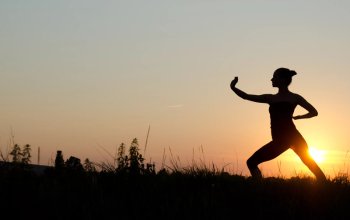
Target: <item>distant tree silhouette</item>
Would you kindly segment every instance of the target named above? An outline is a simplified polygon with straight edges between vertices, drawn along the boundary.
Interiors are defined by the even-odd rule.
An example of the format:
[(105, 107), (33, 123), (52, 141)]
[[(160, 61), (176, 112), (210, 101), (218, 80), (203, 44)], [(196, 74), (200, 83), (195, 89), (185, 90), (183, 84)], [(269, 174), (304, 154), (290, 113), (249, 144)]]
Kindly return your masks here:
[(65, 162), (65, 167), (70, 170), (75, 171), (82, 171), (84, 170), (80, 160), (79, 158), (72, 156)]
[(12, 162), (16, 163), (20, 163), (21, 161), (22, 156), (22, 152), (20, 146), (18, 144), (14, 144), (14, 145), (11, 152), (10, 151), (10, 155), (12, 155)]
[(147, 163), (145, 168), (144, 160), (145, 160), (142, 154), (139, 153), (139, 146), (137, 138), (135, 138), (132, 140), (128, 153), (130, 154), (126, 155), (126, 152), (125, 145), (123, 142), (119, 147), (117, 153), (117, 159), (116, 157), (117, 165), (116, 172), (119, 173), (140, 174), (155, 174), (155, 164), (153, 163)]
[(29, 164), (31, 161), (31, 152), (30, 154), (31, 150), (31, 146), (28, 144), (27, 143), (24, 147), (23, 152), (22, 150), (22, 155), (21, 162), (24, 164)]
[(84, 162), (84, 165), (83, 166), (85, 171), (88, 172), (96, 172), (96, 169), (93, 163), (94, 162), (91, 162), (87, 157)]
[(125, 155), (125, 145), (124, 143), (120, 143), (122, 144), (118, 147), (117, 158), (117, 171), (125, 170), (128, 166), (128, 156)]
[(57, 151), (56, 157), (55, 160), (55, 167), (56, 169), (60, 169), (64, 168), (65, 165), (64, 162), (62, 151), (58, 150), (60, 151)]
[(144, 168), (144, 163), (143, 165), (144, 160), (143, 156), (139, 152), (139, 147), (137, 138), (134, 138), (129, 149), (129, 159), (128, 157), (129, 165), (129, 169), (131, 173), (140, 173)]

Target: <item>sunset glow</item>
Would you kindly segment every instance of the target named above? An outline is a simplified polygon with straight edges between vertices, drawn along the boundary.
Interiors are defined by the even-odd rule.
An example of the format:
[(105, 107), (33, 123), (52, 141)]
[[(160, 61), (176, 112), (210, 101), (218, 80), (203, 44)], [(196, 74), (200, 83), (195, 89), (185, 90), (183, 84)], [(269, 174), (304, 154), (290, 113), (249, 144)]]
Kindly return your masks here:
[[(350, 122), (350, 88), (349, 84), (350, 30), (350, 1), (163, 1), (159, 0), (149, 1), (17, 1), (3, 0), (0, 9), (0, 104), (0, 151), (6, 155), (13, 143), (32, 146), (32, 163), (52, 166), (57, 150), (62, 150), (65, 159), (74, 156), (83, 160), (87, 158), (97, 163), (112, 160), (117, 148), (122, 142), (129, 146), (133, 138), (138, 138), (141, 148), (145, 149), (147, 136), (146, 161), (153, 160), (159, 169), (163, 163), (170, 165), (171, 153), (178, 156), (184, 165), (193, 158), (193, 149), (203, 146), (206, 162), (212, 162), (218, 166), (232, 167), (233, 172), (251, 175), (245, 162), (252, 154), (271, 140), (269, 108), (267, 104), (248, 102), (237, 97), (230, 88), (230, 82), (236, 76), (240, 77), (237, 87), (249, 94), (275, 94), (278, 90), (271, 85), (272, 72), (281, 66), (297, 71), (289, 88), (291, 92), (299, 94), (317, 109), (319, 116), (312, 118), (293, 121), (295, 125), (310, 146), (310, 154), (327, 174), (333, 175), (335, 171), (346, 169), (349, 164), (348, 126)], [(294, 171), (306, 167), (295, 153), (291, 150), (276, 158), (263, 164), (265, 174), (277, 175), (281, 171), (276, 164), (281, 161), (283, 175), (295, 175)], [(294, 112), (294, 116), (306, 114), (305, 109), (298, 105)]]
[(309, 153), (314, 160), (318, 163), (321, 163), (325, 161), (326, 157), (326, 152), (325, 150), (321, 150), (314, 147), (310, 147), (309, 149)]

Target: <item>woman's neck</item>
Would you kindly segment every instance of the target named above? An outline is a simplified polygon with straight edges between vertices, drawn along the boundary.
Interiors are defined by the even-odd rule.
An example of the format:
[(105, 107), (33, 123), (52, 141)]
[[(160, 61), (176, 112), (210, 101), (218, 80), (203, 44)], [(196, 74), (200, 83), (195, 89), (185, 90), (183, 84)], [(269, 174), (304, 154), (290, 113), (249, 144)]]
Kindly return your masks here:
[(279, 94), (286, 94), (291, 92), (289, 90), (288, 87), (279, 87), (278, 90), (279, 88), (278, 93)]

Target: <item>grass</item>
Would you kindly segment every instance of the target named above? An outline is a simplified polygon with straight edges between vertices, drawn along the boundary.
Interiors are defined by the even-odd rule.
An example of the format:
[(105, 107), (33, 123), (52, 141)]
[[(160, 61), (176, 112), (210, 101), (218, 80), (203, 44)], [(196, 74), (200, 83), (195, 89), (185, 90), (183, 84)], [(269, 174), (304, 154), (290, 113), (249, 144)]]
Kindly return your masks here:
[[(282, 176), (275, 178), (266, 178), (258, 180), (241, 175), (226, 172), (224, 167), (220, 169), (212, 163), (206, 163), (202, 148), (199, 160), (192, 159), (192, 164), (188, 166), (182, 166), (179, 157), (175, 157), (169, 148), (170, 154), (169, 165), (165, 164), (166, 156), (164, 152), (163, 162), (159, 171), (143, 166), (143, 157), (136, 152), (134, 160), (141, 163), (132, 163), (131, 154), (127, 157), (121, 153), (119, 158), (124, 158), (128, 165), (120, 170), (116, 163), (104, 162), (97, 164), (97, 171), (87, 171), (78, 166), (69, 168), (67, 164), (62, 168), (48, 168), (44, 174), (38, 175), (21, 165), (0, 167), (0, 205), (3, 215), (11, 216), (12, 219), (148, 219), (288, 219), (350, 219), (350, 184), (349, 175), (342, 173), (324, 183), (320, 183), (307, 176), (298, 175), (287, 179)], [(136, 138), (132, 143), (137, 145)], [(131, 164), (136, 165), (130, 170)], [(118, 161), (117, 157), (112, 161)]]
[(0, 202), (1, 209), (20, 219), (139, 219), (157, 219), (229, 219), (252, 218), (295, 219), (350, 219), (350, 186), (348, 176), (339, 176), (325, 183), (317, 183), (314, 179), (306, 177), (294, 177), (289, 179), (279, 178), (268, 178), (257, 180), (240, 175), (229, 174), (214, 167), (196, 165), (186, 168), (174, 167), (170, 169), (165, 168), (156, 173), (133, 175), (125, 173), (118, 173), (108, 169), (98, 172), (70, 171), (59, 172), (54, 169), (50, 169), (43, 175), (38, 175), (22, 169), (1, 169), (0, 176), (0, 194), (2, 198)]

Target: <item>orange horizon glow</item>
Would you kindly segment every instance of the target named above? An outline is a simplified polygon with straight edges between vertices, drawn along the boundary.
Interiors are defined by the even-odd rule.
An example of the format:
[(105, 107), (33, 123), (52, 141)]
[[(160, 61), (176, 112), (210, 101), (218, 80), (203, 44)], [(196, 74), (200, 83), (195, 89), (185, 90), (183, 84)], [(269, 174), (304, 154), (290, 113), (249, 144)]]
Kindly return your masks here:
[[(260, 103), (250, 103), (240, 99), (230, 89), (229, 84), (235, 75), (239, 77), (237, 87), (250, 94), (274, 94), (277, 90), (271, 86), (270, 80), (275, 69), (281, 67), (293, 69), (298, 73), (290, 86), (290, 91), (301, 95), (318, 110), (319, 115), (311, 119), (295, 121), (295, 125), (310, 146), (318, 149), (310, 152), (328, 176), (347, 169), (348, 163), (348, 132), (350, 105), (349, 69), (350, 43), (349, 14), (350, 1), (335, 2), (325, 1), (317, 3), (305, 1), (206, 1), (200, 4), (195, 1), (139, 1), (137, 5), (132, 1), (87, 2), (78, 1), (54, 1), (45, 3), (37, 1), (3, 1), (0, 8), (0, 63), (1, 78), (0, 83), (0, 149), (5, 155), (9, 148), (9, 137), (15, 137), (15, 143), (20, 145), (31, 144), (33, 151), (32, 163), (37, 161), (40, 146), (40, 164), (51, 164), (57, 150), (62, 150), (64, 157), (74, 156), (96, 162), (112, 160), (107, 151), (114, 155), (117, 146), (123, 142), (128, 146), (134, 137), (139, 138), (140, 148), (144, 148), (149, 124), (151, 128), (145, 159), (155, 161), (158, 168), (162, 165), (164, 148), (169, 161), (169, 147), (180, 159), (185, 167), (187, 161), (192, 161), (193, 148), (203, 146), (207, 161), (245, 175), (250, 175), (245, 162), (252, 154), (271, 140), (268, 106)], [(273, 160), (262, 164), (264, 175), (294, 175), (295, 170), (308, 170), (296, 154), (289, 150)], [(294, 115), (304, 114), (304, 109), (298, 106)]]
[(312, 158), (317, 162), (315, 163), (322, 163), (326, 160), (327, 160), (326, 154), (327, 156), (327, 151), (325, 150), (318, 149), (314, 147), (310, 147), (309, 149), (309, 153)]

